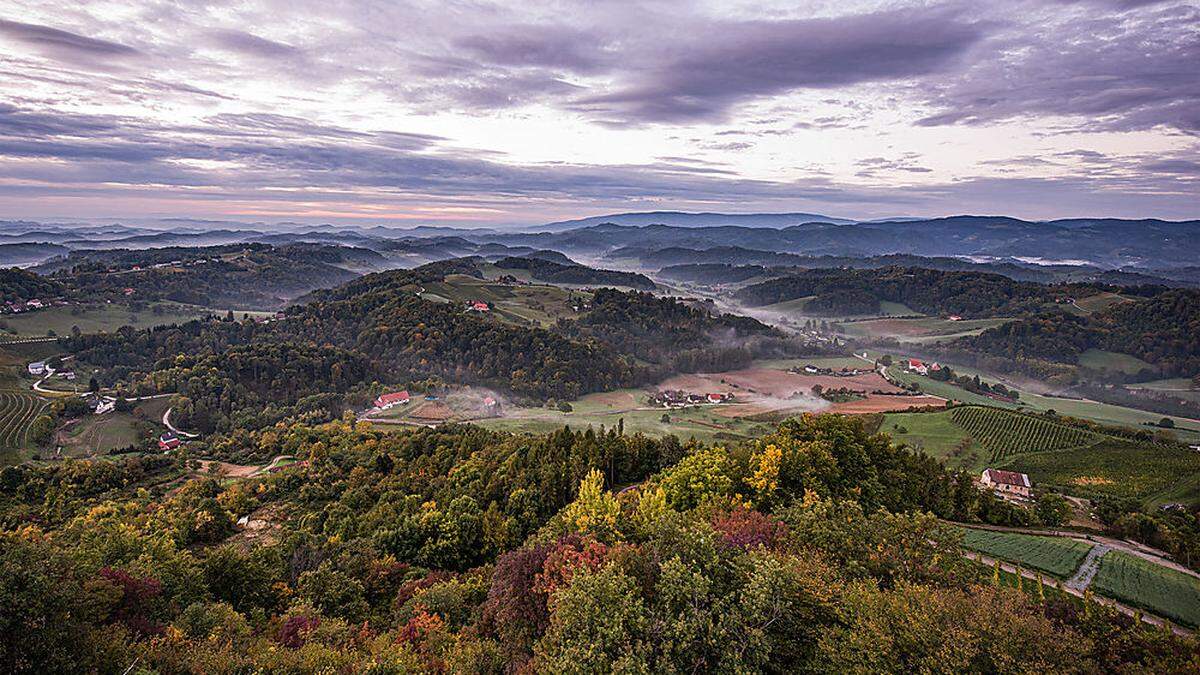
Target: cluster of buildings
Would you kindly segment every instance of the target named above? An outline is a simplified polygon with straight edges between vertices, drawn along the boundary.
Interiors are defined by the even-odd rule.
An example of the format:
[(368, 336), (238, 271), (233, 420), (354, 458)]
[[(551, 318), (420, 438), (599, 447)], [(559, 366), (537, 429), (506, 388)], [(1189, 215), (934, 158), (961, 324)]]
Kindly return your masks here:
[(58, 305), (67, 305), (71, 303), (62, 298), (57, 298), (50, 300), (44, 300), (35, 298), (24, 301), (7, 301), (2, 305), (0, 305), (0, 314), (17, 314), (36, 310)]
[(734, 393), (714, 393), (700, 394), (687, 392), (680, 390), (663, 390), (649, 398), (652, 405), (661, 405), (666, 408), (678, 408), (702, 405), (710, 405), (724, 403), (734, 399)]
[(875, 372), (871, 369), (856, 369), (844, 368), (840, 370), (835, 370), (831, 368), (827, 368), (819, 367), (811, 364), (807, 364), (801, 369), (793, 369), (793, 372), (803, 372), (804, 374), (840, 377), (850, 377), (869, 374)]
[(927, 364), (918, 359), (909, 358), (906, 365), (908, 371), (914, 372), (921, 375), (926, 376), (931, 372), (936, 372), (941, 370), (942, 366), (936, 362)]

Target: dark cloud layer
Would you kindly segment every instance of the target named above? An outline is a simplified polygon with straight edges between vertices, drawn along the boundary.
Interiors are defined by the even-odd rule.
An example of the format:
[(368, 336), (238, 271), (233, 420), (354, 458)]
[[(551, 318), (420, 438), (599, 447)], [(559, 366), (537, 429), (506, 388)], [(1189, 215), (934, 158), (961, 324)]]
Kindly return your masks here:
[[(1200, 131), (1200, 9), (1194, 0), (1015, 0), (1003, 3), (913, 0), (843, 7), (835, 3), (760, 6), (661, 0), (637, 4), (571, 0), (517, 5), (479, 0), (428, 3), (307, 0), (258, 0), (233, 6), (176, 2), (130, 2), (105, 12), (105, 1), (13, 0), (28, 10), (0, 23), (0, 144), (0, 193), (29, 195), (102, 194), (226, 195), (267, 200), (408, 197), (447, 202), (678, 203), (756, 208), (807, 201), (871, 210), (1003, 211), (1008, 204), (1118, 208), (1122, 204), (1166, 204), (1159, 213), (1194, 215), (1199, 175), (1195, 137)], [(560, 148), (528, 155), (572, 158), (558, 163), (518, 162), (487, 147), (458, 147), (455, 127), (421, 124), (440, 115), (509, 120), (511, 129), (553, 116), (614, 139), (658, 132), (687, 146), (653, 150), (644, 162), (591, 164)], [(918, 154), (896, 137), (939, 134), (949, 138), (1013, 122), (1060, 141), (1042, 154), (1025, 147), (1006, 159), (986, 159), (968, 170), (938, 173), (928, 142)], [(740, 157), (797, 151), (791, 136), (877, 136), (880, 145), (858, 153), (787, 157), (794, 174), (738, 171)], [(1086, 147), (1092, 132), (1175, 139), (1152, 154), (1131, 141)], [(534, 148), (544, 141), (535, 128), (525, 141)]]

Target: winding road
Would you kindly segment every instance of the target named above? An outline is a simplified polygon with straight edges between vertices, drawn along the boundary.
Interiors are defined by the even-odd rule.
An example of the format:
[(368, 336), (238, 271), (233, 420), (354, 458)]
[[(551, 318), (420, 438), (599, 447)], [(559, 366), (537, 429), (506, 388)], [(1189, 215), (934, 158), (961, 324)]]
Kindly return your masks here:
[(161, 420), (164, 426), (179, 436), (190, 439), (194, 439), (199, 437), (199, 434), (187, 432), (179, 429), (172, 424), (170, 420), (170, 413), (172, 412), (172, 408), (168, 407), (164, 412)]

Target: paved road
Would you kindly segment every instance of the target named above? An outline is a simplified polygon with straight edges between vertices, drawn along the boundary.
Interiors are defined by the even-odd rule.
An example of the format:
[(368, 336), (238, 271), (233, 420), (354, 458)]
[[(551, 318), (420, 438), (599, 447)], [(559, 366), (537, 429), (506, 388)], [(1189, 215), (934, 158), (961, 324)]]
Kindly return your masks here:
[(173, 432), (182, 437), (190, 439), (198, 438), (199, 434), (183, 431), (177, 428), (171, 423), (169, 418), (172, 408), (168, 408), (164, 412), (162, 419), (163, 425)]

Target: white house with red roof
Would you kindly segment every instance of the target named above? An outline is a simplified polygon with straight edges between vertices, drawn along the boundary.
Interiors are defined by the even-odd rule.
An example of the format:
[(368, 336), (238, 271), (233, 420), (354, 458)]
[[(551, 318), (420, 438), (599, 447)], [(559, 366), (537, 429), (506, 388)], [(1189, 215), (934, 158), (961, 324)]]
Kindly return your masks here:
[(382, 410), (386, 410), (397, 405), (407, 404), (410, 400), (409, 392), (405, 390), (397, 392), (383, 394), (376, 398), (374, 402), (375, 407)]
[(981, 484), (1004, 496), (1013, 496), (1027, 498), (1032, 497), (1032, 484), (1027, 474), (1011, 471), (988, 468), (983, 471), (981, 477)]
[(468, 304), (468, 311), (484, 312), (489, 312), (491, 307), (485, 302), (481, 301), (473, 301)]
[(158, 444), (159, 448), (165, 452), (176, 448), (181, 445), (181, 441), (176, 434), (170, 431), (166, 431), (159, 437)]
[(920, 359), (910, 358), (907, 363), (908, 369), (921, 375), (928, 375), (928, 368)]

